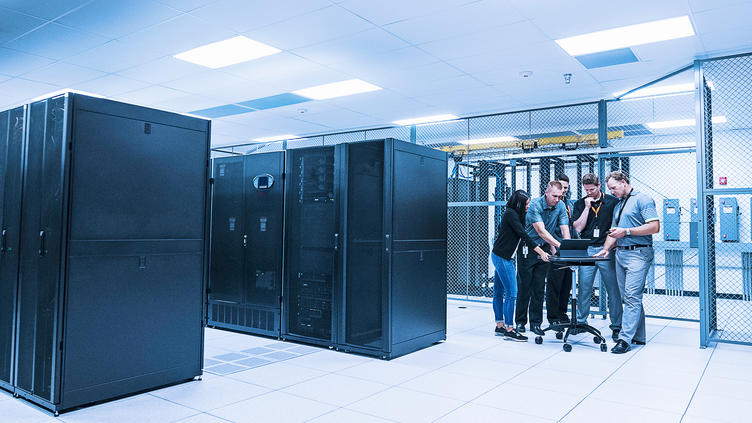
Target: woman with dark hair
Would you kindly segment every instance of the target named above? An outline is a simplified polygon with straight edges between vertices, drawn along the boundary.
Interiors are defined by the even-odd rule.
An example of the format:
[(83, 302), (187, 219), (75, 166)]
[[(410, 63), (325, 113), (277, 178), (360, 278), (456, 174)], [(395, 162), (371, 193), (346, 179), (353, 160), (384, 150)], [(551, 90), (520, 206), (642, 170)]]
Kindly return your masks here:
[(523, 342), (529, 339), (515, 330), (513, 318), (517, 293), (517, 285), (516, 270), (513, 256), (520, 242), (524, 242), (525, 251), (529, 248), (536, 252), (542, 260), (548, 261), (551, 256), (535, 244), (525, 230), (525, 219), (530, 200), (529, 194), (523, 190), (516, 190), (507, 202), (506, 210), (498, 227), (498, 235), (494, 243), (491, 257), (495, 268), (494, 279), (494, 291), (493, 306), (496, 323), (495, 334), (510, 340)]

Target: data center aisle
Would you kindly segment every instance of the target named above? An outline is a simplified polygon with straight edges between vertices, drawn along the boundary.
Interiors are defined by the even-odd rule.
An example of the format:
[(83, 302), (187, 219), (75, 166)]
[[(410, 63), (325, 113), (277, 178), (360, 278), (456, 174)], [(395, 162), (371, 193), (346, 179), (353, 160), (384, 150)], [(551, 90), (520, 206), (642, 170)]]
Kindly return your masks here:
[[(497, 421), (530, 422), (636, 421), (647, 422), (745, 422), (752, 404), (747, 394), (752, 390), (752, 348), (721, 344), (704, 350), (698, 349), (698, 324), (649, 319), (649, 344), (621, 356), (600, 352), (588, 337), (579, 336), (571, 354), (562, 351), (561, 342), (548, 335), (543, 345), (510, 342), (491, 335), (493, 323), (490, 305), (457, 301), (449, 301), (449, 341), (388, 362), (372, 358), (207, 328), (205, 380), (183, 384), (63, 414), (57, 419), (30, 404), (0, 392), (0, 416), (4, 422), (22, 423), (147, 422), (159, 423), (288, 422), (438, 422)], [(590, 321), (608, 333), (606, 321), (597, 318)]]

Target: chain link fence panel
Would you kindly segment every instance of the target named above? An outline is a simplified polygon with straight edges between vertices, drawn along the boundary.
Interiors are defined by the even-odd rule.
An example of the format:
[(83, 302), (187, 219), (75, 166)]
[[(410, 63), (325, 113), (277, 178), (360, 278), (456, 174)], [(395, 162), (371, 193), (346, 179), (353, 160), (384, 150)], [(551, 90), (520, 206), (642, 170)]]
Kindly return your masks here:
[(752, 344), (752, 328), (749, 324), (752, 319), (752, 218), (752, 174), (749, 170), (752, 157), (752, 56), (745, 55), (701, 62), (701, 93), (703, 141), (702, 146), (704, 155), (701, 164), (702, 174), (704, 179), (700, 185), (703, 192), (706, 219), (704, 235), (706, 258), (704, 272), (707, 294), (705, 317), (707, 321), (702, 327), (708, 339), (717, 341)]

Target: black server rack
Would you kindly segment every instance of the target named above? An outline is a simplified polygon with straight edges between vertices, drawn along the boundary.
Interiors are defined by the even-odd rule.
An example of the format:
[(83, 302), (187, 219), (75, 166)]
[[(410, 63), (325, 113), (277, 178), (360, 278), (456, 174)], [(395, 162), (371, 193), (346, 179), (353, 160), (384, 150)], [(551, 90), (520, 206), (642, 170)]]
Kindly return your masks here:
[(203, 352), (203, 313), (205, 282), (208, 273), (207, 248), (209, 122), (201, 119), (70, 93), (27, 105), (21, 222), (20, 257), (14, 340), (15, 359), (13, 385), (14, 393), (56, 412), (194, 378), (201, 375)]
[(447, 160), (444, 152), (392, 139), (386, 139), (323, 147), (288, 150), (288, 174), (286, 216), (286, 281), (283, 312), (283, 337), (386, 358), (393, 358), (430, 345), (446, 338), (446, 318)]
[(212, 218), (211, 264), (208, 300), (208, 324), (211, 326), (276, 337), (280, 335), (280, 311), (281, 305), (284, 175), (284, 152), (273, 152), (214, 159)]
[(16, 302), (19, 260), (20, 225), (20, 211), (23, 168), (22, 164), (24, 136), (25, 107), (20, 107), (0, 113), (0, 275), (0, 387), (13, 391), (14, 343)]

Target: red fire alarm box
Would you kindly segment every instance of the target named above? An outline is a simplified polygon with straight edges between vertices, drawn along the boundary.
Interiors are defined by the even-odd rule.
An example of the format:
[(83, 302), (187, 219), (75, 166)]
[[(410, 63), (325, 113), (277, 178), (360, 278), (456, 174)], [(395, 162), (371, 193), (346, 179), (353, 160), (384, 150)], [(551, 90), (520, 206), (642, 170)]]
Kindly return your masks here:
[(719, 185), (727, 185), (727, 177), (719, 177)]

